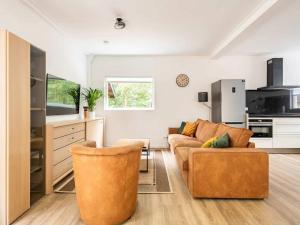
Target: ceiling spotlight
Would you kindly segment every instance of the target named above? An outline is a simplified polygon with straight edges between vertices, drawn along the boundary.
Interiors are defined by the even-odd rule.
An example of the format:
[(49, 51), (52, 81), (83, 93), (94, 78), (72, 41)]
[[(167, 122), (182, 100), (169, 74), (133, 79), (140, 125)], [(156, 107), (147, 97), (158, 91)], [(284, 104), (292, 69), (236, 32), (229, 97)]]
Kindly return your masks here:
[(115, 21), (114, 28), (117, 29), (124, 29), (126, 25), (122, 18), (116, 18), (116, 23)]
[(109, 44), (109, 41), (107, 40), (103, 40), (104, 45), (105, 44)]

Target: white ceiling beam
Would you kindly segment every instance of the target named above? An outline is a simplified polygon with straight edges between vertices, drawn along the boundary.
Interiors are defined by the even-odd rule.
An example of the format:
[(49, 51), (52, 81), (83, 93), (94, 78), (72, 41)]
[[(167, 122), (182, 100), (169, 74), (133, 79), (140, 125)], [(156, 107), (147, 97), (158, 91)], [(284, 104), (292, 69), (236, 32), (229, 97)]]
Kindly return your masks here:
[(226, 37), (223, 41), (222, 40), (218, 46), (213, 50), (211, 54), (211, 58), (215, 59), (218, 58), (231, 43), (246, 30), (255, 22), (268, 11), (271, 7), (275, 5), (279, 0), (266, 0), (261, 4), (247, 17)]

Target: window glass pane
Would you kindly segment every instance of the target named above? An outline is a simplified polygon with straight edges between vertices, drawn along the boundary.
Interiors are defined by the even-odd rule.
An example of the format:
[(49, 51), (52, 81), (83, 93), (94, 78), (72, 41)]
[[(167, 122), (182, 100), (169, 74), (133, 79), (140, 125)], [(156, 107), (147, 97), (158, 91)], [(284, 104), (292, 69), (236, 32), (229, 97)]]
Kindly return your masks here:
[(114, 79), (109, 77), (106, 81), (106, 108), (111, 109), (153, 109), (153, 95), (154, 97), (153, 90), (153, 83), (152, 79), (146, 78), (139, 78), (134, 79), (129, 77), (127, 81), (126, 78), (120, 78), (119, 82), (116, 78)]
[(298, 89), (296, 89), (292, 91), (292, 105), (293, 107), (291, 108), (296, 109), (300, 109), (300, 90)]

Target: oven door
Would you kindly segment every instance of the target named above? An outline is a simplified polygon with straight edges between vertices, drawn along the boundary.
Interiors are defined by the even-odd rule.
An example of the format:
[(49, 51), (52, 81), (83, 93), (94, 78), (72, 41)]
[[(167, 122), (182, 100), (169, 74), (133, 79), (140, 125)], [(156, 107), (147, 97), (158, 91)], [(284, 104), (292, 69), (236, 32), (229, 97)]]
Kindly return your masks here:
[(272, 138), (273, 134), (272, 129), (272, 125), (249, 125), (249, 129), (254, 133), (252, 137), (259, 138)]

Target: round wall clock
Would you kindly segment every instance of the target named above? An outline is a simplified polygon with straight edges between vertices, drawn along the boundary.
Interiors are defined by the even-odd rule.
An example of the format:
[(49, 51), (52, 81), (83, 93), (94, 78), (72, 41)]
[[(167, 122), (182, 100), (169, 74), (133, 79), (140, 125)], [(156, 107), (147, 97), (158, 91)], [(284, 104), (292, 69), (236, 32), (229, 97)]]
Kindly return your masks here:
[(176, 84), (180, 87), (186, 87), (189, 83), (189, 77), (185, 74), (179, 74), (176, 79)]

